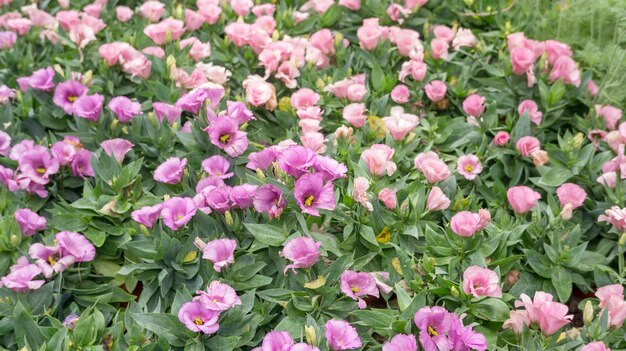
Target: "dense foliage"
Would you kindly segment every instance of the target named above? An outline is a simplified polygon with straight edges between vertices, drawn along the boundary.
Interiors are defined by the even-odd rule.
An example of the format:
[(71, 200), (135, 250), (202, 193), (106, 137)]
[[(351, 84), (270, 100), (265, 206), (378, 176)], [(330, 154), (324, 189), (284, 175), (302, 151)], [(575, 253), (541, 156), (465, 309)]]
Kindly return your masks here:
[[(316, 351), (339, 350), (568, 350), (593, 351), (626, 349), (626, 302), (624, 298), (626, 235), (626, 123), (621, 123), (620, 60), (613, 57), (591, 67), (590, 45), (579, 51), (560, 41), (521, 32), (535, 13), (514, 1), (383, 0), (291, 0), (262, 4), (247, 0), (148, 1), (143, 3), (0, 0), (0, 350), (205, 350)], [(612, 44), (616, 54), (624, 53), (621, 36)], [(622, 12), (616, 11), (616, 38)]]

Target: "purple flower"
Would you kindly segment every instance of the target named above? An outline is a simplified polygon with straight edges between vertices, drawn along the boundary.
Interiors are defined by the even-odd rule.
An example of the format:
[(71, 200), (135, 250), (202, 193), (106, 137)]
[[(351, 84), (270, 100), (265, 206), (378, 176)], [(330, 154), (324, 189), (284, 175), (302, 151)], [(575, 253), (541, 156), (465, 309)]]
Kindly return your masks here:
[(355, 328), (353, 327), (347, 322), (341, 320), (331, 319), (325, 325), (325, 336), (328, 341), (330, 348), (335, 351), (353, 349), (362, 347), (362, 343)]
[(241, 125), (249, 121), (249, 120), (256, 119), (253, 114), (246, 106), (243, 102), (235, 101), (227, 101), (227, 107), (226, 116), (236, 121), (238, 125)]
[(194, 301), (188, 302), (182, 305), (179, 311), (178, 316), (179, 321), (185, 325), (190, 330), (196, 332), (201, 332), (205, 334), (211, 334), (216, 332), (219, 328), (218, 320), (219, 318), (219, 312), (209, 310), (203, 307), (201, 303)]
[(332, 158), (318, 155), (316, 158), (314, 166), (315, 171), (321, 174), (324, 180), (331, 181), (337, 179), (346, 177), (347, 169), (346, 165), (337, 161)]
[(414, 335), (398, 334), (391, 339), (391, 341), (384, 344), (382, 351), (417, 351), (417, 345), (416, 340)]
[(36, 71), (29, 77), (28, 81), (28, 85), (32, 88), (38, 90), (49, 91), (53, 89), (55, 85), (54, 81), (55, 73), (52, 67), (48, 66), (47, 68), (40, 69)]
[(46, 148), (40, 145), (35, 145), (34, 141), (29, 139), (24, 139), (18, 143), (13, 146), (9, 154), (9, 158), (15, 161), (19, 162), (23, 154), (27, 151), (32, 149), (36, 149), (40, 152), (45, 152)]
[(219, 155), (215, 155), (205, 159), (202, 163), (202, 168), (211, 176), (215, 176), (223, 179), (227, 179), (233, 176), (235, 174), (232, 172), (228, 172), (230, 165), (229, 161), (225, 158)]
[(163, 223), (172, 230), (178, 230), (188, 223), (195, 214), (197, 208), (192, 198), (184, 197), (173, 197), (162, 204), (161, 216), (163, 219)]
[(9, 103), (11, 99), (15, 99), (16, 95), (14, 90), (3, 84), (1, 85), (0, 86), (0, 105), (5, 105)]
[(281, 191), (278, 187), (270, 184), (266, 184), (257, 189), (253, 202), (256, 212), (268, 213), (270, 219), (279, 218), (286, 204)]
[(315, 216), (319, 216), (319, 209), (334, 210), (335, 208), (334, 188), (332, 182), (327, 182), (324, 185), (324, 180), (319, 176), (315, 174), (303, 174), (295, 183), (294, 196), (303, 213), (306, 213)]
[(55, 142), (52, 146), (50, 150), (53, 157), (58, 160), (61, 166), (66, 166), (71, 164), (76, 155), (77, 151), (82, 148), (79, 139), (73, 136), (66, 136), (64, 140)]
[(256, 171), (258, 169), (262, 170), (266, 170), (277, 159), (278, 155), (274, 147), (269, 147), (260, 151), (251, 153), (247, 156), (249, 161), (246, 166), (248, 168)]
[(70, 256), (74, 258), (74, 262), (90, 262), (95, 258), (96, 250), (92, 243), (83, 235), (75, 232), (63, 231), (56, 234), (55, 238), (58, 244), (59, 251), (62, 257), (66, 257)]
[(69, 80), (58, 84), (56, 88), (54, 93), (53, 100), (54, 104), (61, 108), (68, 114), (74, 114), (74, 104), (76, 100), (80, 97), (88, 93), (88, 88), (81, 83), (75, 80)]
[(205, 130), (209, 136), (212, 144), (225, 151), (230, 157), (236, 157), (245, 152), (248, 147), (248, 142), (247, 133), (239, 131), (237, 122), (228, 118), (221, 117), (214, 120), (210, 124)]
[(322, 244), (321, 242), (317, 242), (310, 238), (306, 237), (297, 237), (286, 243), (283, 249), (280, 253), (281, 256), (293, 262), (291, 264), (287, 265), (284, 270), (285, 274), (289, 268), (296, 274), (295, 268), (308, 268), (315, 264), (320, 255), (319, 248)]
[(56, 174), (59, 170), (60, 165), (58, 161), (51, 156), (47, 149), (40, 147), (36, 148), (33, 148), (20, 155), (18, 168), (21, 173), (37, 184), (44, 185), (48, 183), (51, 175)]
[(223, 87), (221, 85), (213, 84), (209, 84), (196, 88), (185, 94), (176, 102), (176, 106), (177, 106), (184, 110), (197, 115), (200, 109), (207, 99), (209, 102), (209, 106), (212, 110), (218, 105), (225, 92)]
[(61, 261), (61, 255), (57, 246), (45, 246), (40, 243), (34, 243), (29, 248), (28, 252), (30, 257), (35, 260), (35, 263), (40, 270), (41, 273), (47, 278), (51, 277), (54, 272), (60, 272), (65, 270), (70, 265), (74, 263), (71, 258)]
[(203, 189), (209, 186), (220, 187), (225, 185), (224, 181), (221, 178), (213, 176), (209, 176), (209, 177), (204, 178), (199, 181), (196, 186), (196, 192), (198, 193), (202, 192)]
[(90, 162), (92, 154), (89, 150), (81, 149), (76, 154), (71, 163), (71, 168), (73, 176), (83, 177), (81, 178), (89, 177), (94, 177), (94, 172)]
[(278, 164), (281, 170), (290, 175), (297, 178), (304, 174), (309, 172), (309, 170), (315, 163), (317, 155), (314, 151), (305, 147), (297, 145), (289, 147), (278, 156)]
[(177, 184), (181, 182), (187, 162), (186, 158), (181, 159), (176, 157), (173, 157), (168, 159), (156, 168), (154, 172), (154, 180), (162, 183), (171, 184)]
[(0, 50), (8, 49), (12, 48), (16, 41), (17, 37), (16, 33), (15, 33), (11, 31), (0, 31)]
[(4, 286), (17, 292), (24, 292), (37, 289), (45, 283), (45, 280), (33, 280), (37, 275), (41, 274), (41, 269), (34, 264), (29, 263), (27, 257), (23, 256), (18, 259), (17, 263), (10, 268), (10, 273), (0, 279), (0, 287)]
[(452, 348), (451, 342), (448, 339), (447, 334), (452, 328), (454, 324), (458, 319), (456, 315), (449, 312), (443, 308), (438, 306), (433, 307), (426, 307), (422, 308), (415, 313), (414, 320), (415, 324), (420, 330), (419, 339), (425, 351), (451, 350)]
[(90, 95), (84, 94), (76, 99), (73, 105), (73, 111), (76, 116), (87, 119), (93, 122), (97, 122), (101, 115), (103, 107), (104, 96), (97, 94)]
[(217, 187), (210, 186), (203, 189), (202, 192), (206, 205), (220, 213), (224, 213), (229, 210), (232, 206), (230, 199), (230, 187), (225, 186)]
[(248, 208), (253, 206), (253, 202), (258, 186), (250, 184), (243, 184), (236, 186), (232, 187), (230, 191), (230, 199), (234, 206), (240, 209)]
[(34, 235), (37, 231), (46, 229), (46, 219), (34, 212), (29, 209), (25, 208), (16, 210), (15, 214), (15, 218), (19, 226), (21, 231), (24, 236), (30, 236)]
[(470, 350), (485, 351), (487, 348), (487, 342), (483, 334), (478, 333), (473, 330), (472, 326), (463, 326), (460, 320), (456, 319), (452, 328), (449, 333), (449, 338), (452, 345), (452, 351), (472, 351)]
[(289, 333), (285, 331), (273, 331), (266, 334), (264, 338), (263, 337), (263, 342), (259, 350), (262, 351), (291, 351), (294, 345), (294, 342)]
[(125, 156), (132, 148), (134, 144), (127, 140), (119, 138), (114, 138), (116, 139), (111, 139), (101, 142), (101, 146), (105, 153), (114, 158), (121, 164)]
[(216, 272), (221, 272), (222, 269), (234, 262), (234, 252), (237, 246), (237, 242), (234, 240), (225, 238), (223, 239), (218, 239), (210, 241), (203, 246), (203, 258), (211, 261)]
[(0, 155), (4, 156), (6, 157), (9, 153), (11, 150), (11, 139), (10, 135), (3, 131), (0, 131)]
[(379, 297), (379, 291), (376, 284), (376, 281), (370, 273), (362, 273), (349, 270), (345, 270), (341, 276), (341, 291), (347, 296), (358, 301), (358, 308), (363, 309), (367, 306), (365, 301), (360, 297), (362, 296), (371, 295), (369, 296)]
[(237, 305), (241, 305), (242, 303), (235, 291), (230, 285), (222, 283), (218, 281), (212, 281), (207, 288), (206, 291), (197, 291), (198, 296), (194, 297), (194, 301), (199, 301), (206, 309), (214, 311), (225, 311)]
[(119, 96), (111, 99), (107, 106), (116, 116), (120, 122), (125, 123), (133, 119), (137, 115), (141, 114), (141, 104), (128, 98), (124, 96)]
[(63, 324), (66, 327), (71, 330), (73, 330), (80, 317), (79, 315), (75, 313), (71, 313), (64, 319)]
[(152, 228), (159, 216), (162, 208), (162, 204), (158, 204), (153, 206), (145, 206), (139, 209), (132, 212), (131, 215), (132, 219), (148, 228)]
[(182, 113), (182, 109), (180, 107), (160, 102), (154, 102), (152, 106), (155, 112), (157, 118), (159, 122), (162, 122), (164, 118), (168, 118), (167, 119), (170, 125), (177, 121), (180, 117)]

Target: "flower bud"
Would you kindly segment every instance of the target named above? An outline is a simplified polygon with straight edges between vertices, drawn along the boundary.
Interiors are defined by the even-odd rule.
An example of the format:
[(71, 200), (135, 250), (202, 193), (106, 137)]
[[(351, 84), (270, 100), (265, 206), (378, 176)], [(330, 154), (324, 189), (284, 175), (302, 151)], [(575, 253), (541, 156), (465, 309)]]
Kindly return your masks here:
[(618, 242), (618, 245), (621, 246), (625, 246), (626, 244), (626, 233), (623, 233), (620, 238)]
[(265, 175), (261, 169), (256, 169), (256, 173), (258, 178), (263, 181), (265, 181)]
[(457, 298), (461, 297), (460, 296), (459, 290), (455, 287), (457, 286), (453, 286), (450, 288), (450, 292), (453, 297)]
[(183, 263), (189, 263), (196, 259), (197, 255), (197, 251), (196, 250), (192, 250), (185, 255), (183, 259)]
[(589, 325), (593, 320), (594, 316), (594, 311), (593, 306), (591, 301), (587, 301), (584, 307), (583, 312), (583, 321), (585, 325)]
[(314, 327), (306, 325), (305, 328), (305, 336), (307, 343), (313, 346), (317, 346), (317, 340), (316, 331)]
[(229, 212), (231, 211), (226, 211), (224, 215), (225, 215), (225, 221), (228, 227), (232, 227), (234, 223), (234, 221), (231, 213)]
[(63, 78), (65, 78), (65, 73), (62, 68), (59, 64), (54, 64), (53, 67), (54, 71), (58, 74)]
[(88, 70), (85, 74), (83, 74), (81, 81), (83, 85), (89, 85), (91, 82), (93, 78), (93, 74), (92, 70)]

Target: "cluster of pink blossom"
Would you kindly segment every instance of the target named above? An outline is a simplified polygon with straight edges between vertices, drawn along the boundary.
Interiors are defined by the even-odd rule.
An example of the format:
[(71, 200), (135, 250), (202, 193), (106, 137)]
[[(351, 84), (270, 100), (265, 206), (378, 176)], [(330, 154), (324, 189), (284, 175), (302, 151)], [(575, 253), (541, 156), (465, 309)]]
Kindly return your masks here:
[(319, 132), (322, 128), (320, 124), (322, 120), (323, 110), (317, 104), (320, 98), (319, 94), (308, 88), (302, 88), (291, 95), (290, 104), (296, 111), (297, 116), (300, 118), (299, 125), (302, 131), (300, 138), (303, 145), (319, 153), (323, 153), (326, 148), (325, 144), (326, 140), (323, 134)]
[(124, 42), (112, 42), (114, 43), (104, 44), (99, 47), (98, 52), (108, 66), (112, 66), (118, 63), (121, 65), (123, 71), (134, 76), (138, 76), (146, 80), (150, 76), (152, 64), (142, 52), (138, 51), (129, 44)]
[(182, 305), (178, 313), (178, 317), (179, 321), (192, 331), (207, 334), (213, 334), (219, 330), (219, 326), (218, 321), (221, 313), (229, 309), (242, 304), (241, 300), (232, 287), (218, 281), (212, 281), (205, 290), (199, 290), (193, 300)]
[(517, 334), (522, 333), (524, 326), (529, 327), (533, 324), (538, 326), (541, 331), (546, 335), (551, 335), (555, 333), (562, 327), (571, 322), (573, 315), (567, 315), (568, 311), (568, 307), (560, 302), (553, 301), (553, 295), (541, 291), (537, 291), (532, 300), (525, 294), (521, 294), (520, 299), (515, 302), (516, 307), (524, 307), (524, 310), (512, 310), (510, 313), (510, 318), (505, 322), (503, 327), (511, 329)]
[(598, 288), (595, 295), (600, 301), (599, 306), (601, 308), (600, 315), (602, 315), (608, 309), (608, 321), (609, 327), (621, 328), (626, 320), (626, 302), (624, 299), (624, 286), (619, 284), (612, 284), (614, 285), (609, 285)]
[[(435, 351), (446, 350), (465, 351), (474, 350), (483, 351), (487, 349), (487, 341), (483, 335), (473, 330), (472, 325), (464, 326), (460, 317), (454, 313), (449, 312), (442, 307), (437, 306), (422, 308), (415, 313), (414, 320), (415, 324), (419, 329), (419, 340), (425, 351)], [(406, 350), (417, 351), (415, 340), (413, 335), (403, 335), (401, 339), (396, 341), (399, 345), (406, 345), (410, 347), (406, 348), (389, 348), (388, 351), (399, 350)], [(391, 344), (395, 343), (393, 338)]]

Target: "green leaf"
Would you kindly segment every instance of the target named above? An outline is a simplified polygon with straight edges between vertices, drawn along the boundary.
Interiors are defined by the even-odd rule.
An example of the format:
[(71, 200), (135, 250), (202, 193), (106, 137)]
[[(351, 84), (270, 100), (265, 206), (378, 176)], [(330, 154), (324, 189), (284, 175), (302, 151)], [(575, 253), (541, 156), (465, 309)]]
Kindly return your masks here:
[(553, 270), (553, 265), (547, 257), (533, 250), (523, 250), (526, 255), (527, 262), (536, 273), (545, 278), (550, 278)]
[(383, 90), (385, 81), (385, 75), (382, 69), (379, 65), (375, 65), (372, 70), (371, 73), (371, 83), (373, 88), (375, 92), (379, 92)]
[(282, 246), (287, 236), (283, 229), (273, 225), (268, 224), (264, 224), (244, 223), (245, 226), (252, 235), (260, 242), (269, 246)]
[(539, 180), (534, 183), (541, 186), (556, 187), (560, 186), (573, 176), (570, 170), (560, 167), (554, 167), (544, 174)]
[(376, 237), (372, 228), (368, 226), (362, 225), (360, 228), (360, 234), (363, 239), (367, 242), (371, 244), (375, 247), (378, 247), (378, 242), (376, 239)]
[(283, 318), (273, 330), (287, 331), (291, 336), (294, 340), (301, 339), (304, 335), (304, 325), (303, 321), (299, 320), (299, 319), (292, 316), (288, 316)]
[(205, 344), (206, 348), (209, 350), (219, 350), (228, 351), (233, 350), (237, 347), (239, 343), (240, 337), (234, 336), (228, 336), (224, 337), (220, 336), (214, 336), (209, 339)]
[(132, 315), (133, 319), (142, 327), (152, 332), (156, 335), (165, 339), (174, 346), (183, 346), (186, 340), (193, 337), (194, 333), (189, 330), (179, 321), (177, 317), (170, 314), (160, 313), (136, 313)]
[(371, 327), (375, 329), (385, 329), (389, 327), (397, 317), (394, 314), (393, 310), (381, 309), (376, 310), (372, 309), (373, 310), (356, 310), (350, 314), (358, 319), (354, 324), (359, 324)]
[(548, 106), (549, 107), (554, 105), (559, 101), (560, 101), (565, 93), (565, 86), (562, 80), (558, 80), (550, 87), (547, 98)]
[(529, 117), (527, 113), (524, 113), (519, 119), (515, 125), (513, 129), (513, 136), (515, 141), (519, 140), (522, 137), (531, 135), (531, 126)]
[(571, 295), (572, 291), (572, 277), (570, 272), (563, 267), (557, 266), (552, 271), (551, 281), (556, 291), (560, 301), (564, 303), (568, 300)]
[(13, 324), (15, 335), (15, 339), (19, 348), (38, 349), (44, 342), (44, 337), (39, 327), (33, 318), (25, 308), (22, 303), (18, 301), (13, 312)]
[(508, 319), (510, 310), (509, 306), (503, 301), (499, 299), (495, 298), (487, 298), (471, 305), (470, 310), (475, 316), (484, 320), (494, 322), (502, 322)]

